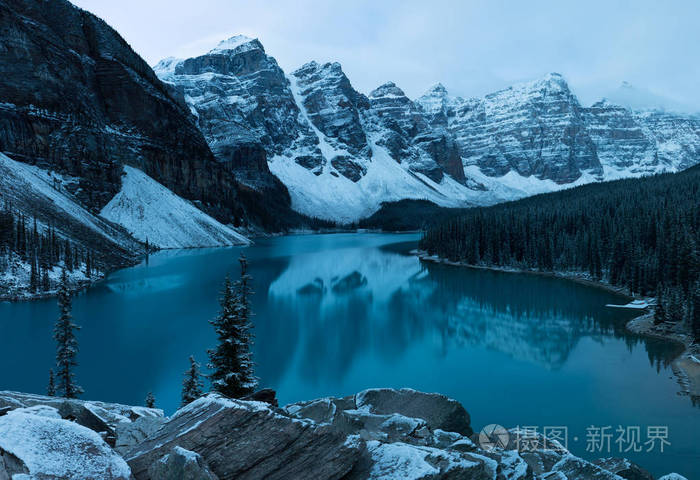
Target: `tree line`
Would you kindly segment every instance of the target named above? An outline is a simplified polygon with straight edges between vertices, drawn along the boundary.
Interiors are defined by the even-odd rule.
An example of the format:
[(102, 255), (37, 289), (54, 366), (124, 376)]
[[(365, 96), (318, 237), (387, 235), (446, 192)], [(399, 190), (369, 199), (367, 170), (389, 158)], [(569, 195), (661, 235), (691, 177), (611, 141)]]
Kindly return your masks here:
[(20, 213), (15, 213), (10, 203), (5, 203), (0, 212), (0, 271), (6, 271), (11, 265), (11, 259), (13, 255), (20, 260), (29, 264), (30, 269), (29, 284), (29, 292), (35, 293), (52, 291), (56, 287), (55, 282), (49, 275), (56, 267), (63, 268), (69, 273), (80, 270), (89, 278), (99, 275), (99, 268), (93, 254), (90, 250), (79, 247), (69, 240), (61, 236), (52, 225), (40, 229), (36, 219), (31, 219)]
[[(210, 379), (212, 390), (230, 398), (242, 398), (253, 394), (259, 383), (254, 373), (254, 363), (251, 348), (253, 342), (251, 297), (253, 293), (252, 286), (252, 278), (248, 272), (248, 264), (245, 256), (241, 255), (239, 261), (241, 268), (240, 278), (234, 283), (227, 276), (220, 298), (220, 310), (217, 316), (210, 322), (217, 334), (218, 344), (207, 352), (210, 360), (207, 366), (212, 372), (205, 376)], [(77, 360), (78, 346), (76, 331), (81, 328), (72, 321), (72, 302), (65, 269), (62, 275), (58, 298), (60, 314), (54, 329), (54, 338), (56, 342), (56, 371), (50, 370), (47, 392), (49, 396), (59, 395), (66, 398), (76, 398), (84, 392), (75, 379), (74, 369), (78, 364)], [(189, 356), (190, 367), (185, 371), (181, 396), (182, 407), (204, 395), (204, 387), (200, 366), (195, 360), (194, 356)], [(145, 403), (147, 407), (155, 407), (155, 396), (149, 391)]]
[(491, 207), (470, 209), (427, 230), (420, 241), (421, 248), (430, 254), (472, 265), (495, 267), (509, 267), (535, 271), (585, 273), (595, 280), (626, 288), (633, 294), (656, 297), (655, 322), (686, 322), (696, 339), (700, 339), (700, 167), (695, 167), (680, 173), (587, 185), (558, 192), (540, 195)]

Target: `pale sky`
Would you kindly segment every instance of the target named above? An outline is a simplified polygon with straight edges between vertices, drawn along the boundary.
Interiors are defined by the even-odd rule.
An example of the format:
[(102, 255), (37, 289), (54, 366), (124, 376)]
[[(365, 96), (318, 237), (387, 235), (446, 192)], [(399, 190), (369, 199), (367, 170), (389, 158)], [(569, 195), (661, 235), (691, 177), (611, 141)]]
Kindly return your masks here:
[(593, 0), (512, 1), (409, 0), (261, 0), (251, 1), (229, 0), (77, 0), (73, 3), (98, 15), (115, 28), (151, 65), (166, 56), (189, 57), (207, 52), (221, 40), (239, 33), (258, 38), (287, 73), (309, 61), (339, 61), (356, 89), (365, 94), (390, 79), (414, 99), (436, 82), (442, 82), (455, 96), (478, 96), (555, 71), (564, 75), (583, 104), (589, 104), (611, 93), (623, 80), (692, 111), (700, 111), (700, 1)]

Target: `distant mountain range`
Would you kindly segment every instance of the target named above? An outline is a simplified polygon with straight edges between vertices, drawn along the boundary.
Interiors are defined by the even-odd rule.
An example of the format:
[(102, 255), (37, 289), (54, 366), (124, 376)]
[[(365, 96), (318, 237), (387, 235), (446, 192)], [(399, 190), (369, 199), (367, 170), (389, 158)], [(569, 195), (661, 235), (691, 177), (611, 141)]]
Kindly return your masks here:
[(383, 202), (405, 199), (424, 199), (448, 207), (486, 205), (589, 182), (681, 170), (700, 162), (700, 117), (657, 110), (633, 110), (605, 100), (588, 107), (582, 106), (561, 75), (553, 73), (532, 82), (517, 85), (479, 98), (465, 99), (454, 97), (439, 83), (419, 98), (411, 101), (400, 88), (390, 81), (366, 95), (356, 91), (338, 63), (307, 63), (287, 76), (258, 40), (235, 35), (206, 54), (190, 59), (167, 58), (154, 67), (157, 75), (183, 95), (216, 157), (223, 161), (240, 154), (240, 149), (256, 151), (256, 162), (250, 161), (237, 171), (237, 179), (255, 189), (278, 177), (290, 192), (293, 208), (307, 215), (345, 222), (355, 221), (376, 211)]

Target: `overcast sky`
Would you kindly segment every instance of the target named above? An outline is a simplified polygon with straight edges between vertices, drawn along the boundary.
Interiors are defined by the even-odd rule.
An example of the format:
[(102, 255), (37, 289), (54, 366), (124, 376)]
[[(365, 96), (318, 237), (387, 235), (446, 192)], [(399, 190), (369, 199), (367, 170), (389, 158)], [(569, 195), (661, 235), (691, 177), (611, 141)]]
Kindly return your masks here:
[(690, 110), (700, 110), (700, 1), (530, 0), (526, 1), (402, 0), (250, 0), (74, 0), (77, 5), (100, 16), (121, 33), (137, 52), (152, 64), (166, 56), (187, 57), (205, 53), (221, 40), (239, 33), (258, 38), (287, 73), (310, 60), (340, 62), (355, 88), (365, 93), (391, 79), (411, 97), (418, 96), (435, 82), (442, 82), (454, 95), (477, 96), (554, 71), (563, 74), (583, 103), (588, 104), (613, 91), (624, 80), (641, 89), (686, 106)]

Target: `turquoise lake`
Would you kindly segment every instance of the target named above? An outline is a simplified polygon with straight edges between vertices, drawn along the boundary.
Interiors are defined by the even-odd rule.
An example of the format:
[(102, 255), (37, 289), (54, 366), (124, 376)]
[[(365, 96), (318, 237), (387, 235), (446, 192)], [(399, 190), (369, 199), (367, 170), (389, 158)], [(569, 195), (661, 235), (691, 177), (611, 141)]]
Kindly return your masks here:
[[(543, 276), (494, 272), (423, 263), (409, 253), (418, 246), (419, 234), (360, 234), (290, 236), (258, 239), (252, 247), (159, 252), (137, 266), (117, 272), (74, 298), (74, 320), (81, 325), (78, 381), (86, 390), (85, 398), (140, 405), (150, 390), (155, 394), (157, 406), (172, 414), (179, 404), (181, 382), (191, 354), (205, 366), (207, 349), (216, 343), (209, 320), (216, 315), (218, 294), (225, 275), (238, 276), (238, 253), (244, 249), (254, 281), (255, 358), (261, 386), (276, 389), (280, 404), (326, 396), (344, 396), (371, 387), (406, 387), (443, 393), (461, 401), (471, 416), (475, 431), (492, 422), (506, 426), (567, 426), (569, 450), (586, 458), (627, 456), (656, 475), (676, 471), (691, 479), (700, 479), (700, 411), (687, 396), (681, 396), (669, 363), (679, 352), (677, 346), (628, 334), (623, 326), (635, 313), (604, 307), (608, 303), (624, 303), (625, 299), (603, 290)], [(33, 302), (0, 304), (0, 389), (44, 393), (54, 355), (53, 324), (58, 314), (55, 298)], [(620, 452), (616, 441), (616, 428), (640, 427), (644, 444), (648, 426), (668, 426), (668, 442), (662, 454), (657, 443), (652, 452)], [(612, 427), (611, 451), (587, 452), (587, 427)]]

